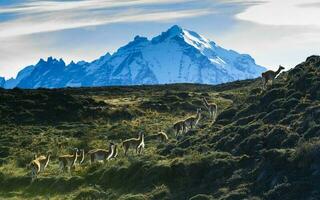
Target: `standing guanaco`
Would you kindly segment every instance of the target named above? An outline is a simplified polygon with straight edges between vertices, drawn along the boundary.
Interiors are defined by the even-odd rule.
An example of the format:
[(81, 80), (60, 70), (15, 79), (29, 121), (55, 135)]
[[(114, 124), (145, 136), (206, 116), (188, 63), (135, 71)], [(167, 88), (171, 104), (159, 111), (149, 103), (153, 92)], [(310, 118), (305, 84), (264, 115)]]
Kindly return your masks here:
[(36, 178), (39, 173), (44, 171), (48, 165), (50, 161), (51, 153), (50, 151), (47, 156), (40, 156), (38, 157), (35, 155), (33, 160), (31, 161), (30, 165), (31, 169), (31, 173), (32, 181)]
[(266, 88), (266, 85), (270, 79), (272, 83), (273, 81), (276, 77), (281, 71), (281, 70), (286, 69), (283, 66), (279, 65), (279, 67), (277, 71), (267, 70), (269, 71), (263, 72), (261, 76), (262, 76), (263, 88)]
[(76, 148), (75, 147), (74, 152), (72, 155), (65, 155), (59, 156), (58, 161), (59, 159), (59, 166), (62, 171), (64, 171), (66, 168), (70, 172), (73, 167), (74, 167), (76, 162), (77, 162), (78, 154), (79, 150)]
[(108, 160), (112, 157), (114, 150), (114, 144), (112, 143), (110, 143), (109, 148), (108, 150), (102, 149), (94, 149), (89, 151), (88, 154), (89, 154), (91, 163), (94, 163), (96, 161), (101, 162), (105, 162), (103, 161)]
[(144, 133), (142, 132), (140, 132), (138, 138), (131, 138), (126, 140), (122, 142), (122, 145), (124, 149), (124, 154), (127, 155), (127, 153), (130, 147), (135, 148), (137, 154), (138, 153), (142, 153), (142, 149), (143, 150), (145, 146), (144, 141)]
[(177, 122), (173, 125), (173, 129), (175, 130), (175, 136), (179, 136), (177, 135), (182, 134), (184, 133), (186, 129), (185, 122), (186, 121), (182, 120)]
[(201, 118), (201, 108), (199, 108), (198, 107), (196, 116), (193, 116), (188, 118), (184, 121), (185, 123), (185, 125), (187, 129), (189, 128), (194, 129), (192, 128), (196, 127), (199, 122)]
[(210, 105), (204, 96), (202, 99), (202, 100), (204, 107), (208, 110), (210, 119), (212, 119), (213, 123), (215, 121), (217, 116), (218, 108), (217, 104), (213, 103), (210, 103)]

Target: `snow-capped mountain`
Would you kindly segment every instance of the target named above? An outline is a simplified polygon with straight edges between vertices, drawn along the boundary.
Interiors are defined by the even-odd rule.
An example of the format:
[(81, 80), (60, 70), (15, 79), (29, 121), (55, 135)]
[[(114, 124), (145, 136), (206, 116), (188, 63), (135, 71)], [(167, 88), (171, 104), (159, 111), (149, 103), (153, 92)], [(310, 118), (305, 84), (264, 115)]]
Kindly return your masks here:
[(6, 81), (5, 87), (37, 88), (42, 87), (51, 88), (66, 87), (121, 85), (155, 84), (174, 83), (196, 83), (217, 84), (232, 81), (258, 77), (266, 68), (257, 65), (252, 57), (246, 54), (240, 54), (232, 50), (227, 50), (208, 40), (195, 32), (186, 30), (176, 25), (168, 30), (150, 40), (144, 37), (136, 36), (133, 41), (122, 47), (112, 55), (108, 53), (91, 63), (82, 61), (77, 63), (72, 62), (67, 66), (63, 60), (59, 60), (49, 57), (46, 61), (42, 59), (34, 66), (30, 66), (19, 73), (16, 79)]

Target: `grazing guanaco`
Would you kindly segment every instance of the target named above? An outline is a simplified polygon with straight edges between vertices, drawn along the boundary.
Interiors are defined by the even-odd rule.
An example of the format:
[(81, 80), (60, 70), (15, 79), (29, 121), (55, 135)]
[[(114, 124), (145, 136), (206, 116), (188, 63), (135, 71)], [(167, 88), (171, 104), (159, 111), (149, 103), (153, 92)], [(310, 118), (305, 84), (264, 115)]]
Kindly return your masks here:
[(162, 142), (166, 142), (168, 139), (168, 137), (166, 133), (162, 131), (158, 132), (157, 134), (153, 135)]
[(177, 122), (173, 125), (173, 129), (175, 130), (175, 136), (179, 136), (177, 135), (182, 134), (184, 133), (186, 129), (185, 122), (186, 121), (182, 120)]
[(40, 156), (38, 157), (35, 155), (33, 160), (31, 161), (30, 165), (31, 169), (31, 173), (32, 181), (36, 178), (39, 173), (44, 171), (48, 165), (50, 161), (51, 153), (50, 151), (47, 156)]
[(112, 159), (111, 158), (113, 154), (114, 148), (114, 144), (112, 143), (110, 143), (109, 148), (108, 150), (102, 149), (94, 149), (88, 152), (88, 155), (89, 153), (91, 163), (94, 163), (96, 161), (100, 162), (104, 162), (106, 160)]
[(212, 119), (213, 123), (215, 121), (217, 116), (218, 108), (217, 104), (213, 103), (210, 103), (210, 105), (204, 96), (202, 99), (202, 100), (204, 107), (208, 110), (210, 119)]
[(138, 138), (131, 138), (126, 140), (122, 142), (122, 146), (124, 149), (124, 154), (127, 155), (127, 153), (130, 147), (135, 148), (137, 154), (138, 153), (142, 153), (142, 149), (143, 150), (145, 146), (144, 141), (144, 133), (142, 132), (140, 132)]
[(59, 159), (59, 166), (61, 171), (64, 171), (66, 168), (70, 172), (73, 167), (74, 167), (76, 162), (77, 162), (78, 156), (78, 152), (80, 151), (76, 148), (75, 147), (74, 152), (72, 155), (65, 155), (59, 156), (58, 161)]
[(199, 108), (198, 107), (196, 116), (194, 116), (187, 118), (184, 122), (187, 129), (190, 128), (192, 129), (196, 127), (199, 122), (201, 118), (201, 108)]
[(276, 77), (281, 71), (281, 70), (286, 69), (283, 66), (279, 65), (279, 67), (277, 71), (267, 70), (269, 71), (263, 72), (261, 76), (262, 76), (263, 88), (265, 88), (267, 83), (268, 83), (268, 82), (270, 79), (272, 83), (273, 81)]

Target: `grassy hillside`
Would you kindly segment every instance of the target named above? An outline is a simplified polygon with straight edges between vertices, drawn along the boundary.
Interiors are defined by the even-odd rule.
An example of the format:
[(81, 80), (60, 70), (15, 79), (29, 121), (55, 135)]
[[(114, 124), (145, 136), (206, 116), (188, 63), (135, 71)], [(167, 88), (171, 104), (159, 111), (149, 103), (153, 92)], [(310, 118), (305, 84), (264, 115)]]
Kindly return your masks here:
[[(0, 199), (170, 199), (315, 199), (320, 199), (320, 139), (320, 57), (313, 56), (290, 71), (280, 75), (273, 85), (262, 91), (260, 79), (235, 82), (216, 86), (185, 84), (154, 86), (85, 88), (49, 90), (44, 89), (34, 90), (0, 90)], [(90, 165), (88, 159), (72, 173), (60, 173), (57, 158), (60, 154), (71, 153), (75, 147), (88, 151), (94, 148), (107, 148), (110, 142), (120, 143), (124, 139), (137, 136), (139, 130), (146, 133), (146, 148), (143, 155), (137, 155), (132, 152), (126, 158), (121, 148), (119, 157), (103, 164)], [(202, 119), (198, 128), (176, 138), (172, 129), (173, 123), (195, 114), (197, 108), (202, 107), (201, 97), (205, 97), (219, 106), (219, 116), (213, 126), (207, 116)], [(46, 154), (50, 150), (53, 155), (52, 161), (44, 173), (32, 183), (27, 166), (34, 154)], [(161, 130), (168, 133), (169, 141), (163, 144), (151, 136)]]

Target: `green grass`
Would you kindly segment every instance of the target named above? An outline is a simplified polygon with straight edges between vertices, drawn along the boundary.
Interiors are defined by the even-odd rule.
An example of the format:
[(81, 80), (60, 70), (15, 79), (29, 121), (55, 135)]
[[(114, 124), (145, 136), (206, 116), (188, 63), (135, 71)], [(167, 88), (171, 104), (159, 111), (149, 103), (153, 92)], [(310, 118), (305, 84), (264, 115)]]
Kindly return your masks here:
[[(0, 90), (0, 199), (166, 199), (292, 199), (320, 199), (320, 172), (319, 145), (320, 109), (320, 57), (310, 57), (306, 61), (288, 72), (281, 74), (272, 86), (268, 86), (268, 90), (261, 90), (261, 79), (234, 82), (215, 86), (187, 84), (148, 86), (85, 88), (73, 88), (49, 90), (44, 89), (34, 90)], [(96, 163), (90, 166), (88, 158), (71, 173), (59, 173), (57, 157), (62, 154), (71, 153), (74, 147), (88, 151), (94, 148), (107, 148), (110, 142), (120, 143), (125, 139), (137, 136), (139, 131), (144, 131), (146, 135), (146, 148), (143, 155), (137, 155), (130, 151), (129, 156), (125, 157), (121, 148), (118, 158), (105, 163)], [(219, 116), (213, 126), (206, 113), (198, 128), (176, 138), (172, 129), (174, 122), (195, 114), (197, 108), (202, 107), (201, 97), (205, 97), (219, 106)], [(32, 183), (29, 174), (28, 165), (34, 154), (45, 155), (48, 151), (52, 151), (52, 160), (45, 172)], [(161, 130), (168, 134), (170, 140), (165, 143), (155, 140), (152, 135)]]

